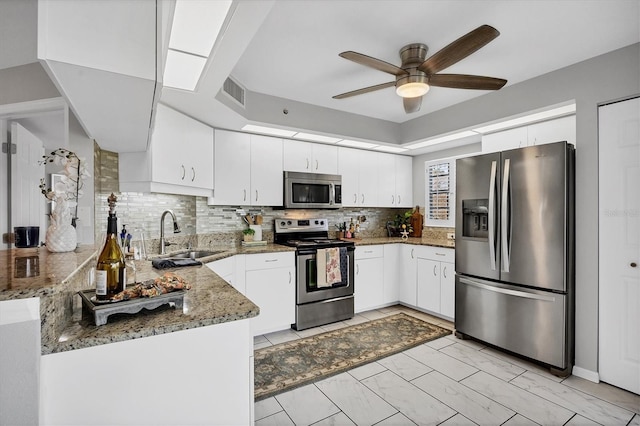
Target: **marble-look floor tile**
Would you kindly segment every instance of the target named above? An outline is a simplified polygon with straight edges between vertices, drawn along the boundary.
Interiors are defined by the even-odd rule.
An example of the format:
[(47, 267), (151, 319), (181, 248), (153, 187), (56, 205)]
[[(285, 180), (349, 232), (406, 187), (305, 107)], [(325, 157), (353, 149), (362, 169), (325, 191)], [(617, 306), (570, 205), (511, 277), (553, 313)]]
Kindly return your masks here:
[(343, 322), (349, 326), (354, 325), (365, 323), (371, 320), (359, 314), (356, 314), (355, 316), (350, 319), (344, 320)]
[(396, 314), (402, 312), (403, 312), (402, 306), (400, 305), (394, 305), (386, 307), (382, 308), (379, 308), (378, 311), (383, 313), (386, 314)]
[(259, 401), (254, 404), (255, 420), (259, 420), (274, 414), (283, 410), (283, 409), (274, 397), (270, 397), (263, 400)]
[(420, 311), (413, 310), (405, 313), (407, 313), (407, 314), (417, 318), (435, 325), (439, 324), (438, 323), (444, 321), (440, 318)]
[(507, 407), (541, 425), (561, 425), (567, 422), (575, 413), (540, 397), (526, 391), (510, 383), (505, 382), (484, 372), (481, 371), (461, 381), (462, 384)]
[(382, 372), (387, 370), (386, 368), (377, 362), (372, 362), (350, 370), (349, 369), (348, 373), (358, 380), (362, 380), (366, 378)]
[(529, 371), (533, 371), (537, 374), (541, 375), (557, 382), (561, 382), (563, 378), (551, 374), (548, 368), (542, 366), (521, 358), (490, 347), (485, 347), (480, 351), (522, 368)]
[(273, 346), (272, 343), (267, 340), (266, 341), (258, 343), (254, 343), (254, 347), (253, 345), (254, 351), (257, 350), (272, 346)]
[(372, 310), (370, 311), (360, 312), (359, 315), (367, 319), (368, 320), (373, 320), (383, 318), (389, 315), (376, 310)]
[(420, 345), (402, 352), (433, 369), (457, 381), (459, 381), (477, 372), (476, 368), (462, 362), (425, 345)]
[(616, 387), (603, 382), (595, 383), (576, 376), (570, 376), (562, 381), (562, 384), (581, 391), (621, 407), (638, 414), (640, 413), (640, 396), (625, 390)]
[(469, 347), (477, 350), (481, 350), (487, 347), (483, 344), (474, 340), (468, 339), (463, 339), (457, 338), (454, 334), (451, 334), (444, 337), (447, 338), (457, 343), (462, 344)]
[(435, 371), (418, 378), (410, 382), (455, 410), (467, 418), (480, 425), (492, 425), (501, 424), (517, 413), (509, 409), (465, 386)]
[(350, 325), (346, 323), (343, 321), (339, 321), (337, 322), (336, 322), (320, 326), (320, 328), (324, 330), (325, 331), (332, 331), (344, 328)]
[(313, 426), (357, 426), (342, 412), (331, 416), (327, 418), (313, 424)]
[(511, 381), (512, 384), (541, 397), (564, 407), (589, 419), (597, 422), (601, 424), (622, 424), (626, 425), (633, 417), (634, 413), (590, 395), (553, 381), (531, 372), (527, 372)]
[(433, 370), (429, 367), (402, 353), (399, 353), (394, 355), (380, 359), (377, 363), (390, 370), (404, 379), (410, 381)]
[(425, 345), (430, 347), (436, 350), (439, 350), (445, 347), (456, 343), (452, 341), (451, 340), (444, 337), (439, 338), (425, 343)]
[(439, 426), (472, 426), (477, 424), (473, 422), (462, 415), (460, 414), (456, 414), (456, 415), (452, 417), (446, 421), (440, 424)]
[(257, 344), (261, 343), (268, 342), (268, 339), (263, 335), (257, 335), (259, 336), (254, 336), (253, 341), (255, 346), (256, 343)]
[(575, 414), (564, 426), (597, 426), (600, 424), (584, 417), (580, 416), (579, 414)]
[(287, 330), (282, 330), (264, 335), (268, 341), (275, 345), (286, 342), (296, 340), (300, 338), (294, 331), (290, 329), (285, 329)]
[(514, 416), (502, 425), (503, 426), (538, 426), (538, 423), (535, 422), (519, 414), (517, 414)]
[(398, 410), (405, 416), (414, 422), (420, 425), (436, 425), (457, 414), (452, 409), (425, 392), (391, 372), (387, 371), (363, 380), (362, 383), (372, 390), (379, 396)]
[(441, 349), (440, 352), (444, 353), (465, 363), (473, 366), (478, 369), (493, 375), (503, 380), (508, 381), (523, 373), (525, 370), (514, 365), (464, 345), (458, 343)]
[(401, 413), (398, 413), (388, 418), (383, 420), (374, 426), (415, 426), (416, 424)]
[(629, 424), (628, 426), (640, 426), (640, 414), (636, 414)]
[(296, 330), (295, 332), (300, 338), (304, 338), (314, 336), (323, 333), (327, 331), (321, 327), (313, 327), (315, 328), (311, 328), (303, 330)]
[(254, 426), (296, 426), (286, 413), (284, 410), (275, 414), (256, 421)]
[(311, 424), (338, 413), (340, 411), (315, 385), (310, 384), (275, 396), (276, 400), (284, 409), (295, 424), (299, 426)]
[(360, 426), (368, 425), (372, 425), (396, 413), (397, 410), (352, 376), (346, 373), (343, 373), (314, 383), (318, 388), (351, 419), (355, 423)]

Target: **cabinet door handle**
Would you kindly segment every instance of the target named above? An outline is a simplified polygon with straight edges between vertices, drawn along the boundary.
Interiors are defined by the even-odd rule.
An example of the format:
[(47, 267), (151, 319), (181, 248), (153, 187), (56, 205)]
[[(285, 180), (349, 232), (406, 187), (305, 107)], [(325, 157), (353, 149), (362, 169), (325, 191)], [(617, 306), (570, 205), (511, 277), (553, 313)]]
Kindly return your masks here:
[(446, 265), (443, 269), (443, 274), (444, 278), (447, 278), (446, 273), (447, 268)]
[(246, 201), (246, 189), (243, 189), (243, 201)]
[(182, 175), (181, 180), (184, 180), (186, 172), (186, 170), (184, 166), (185, 165), (181, 165), (182, 171)]
[(258, 199), (258, 190), (256, 190), (256, 196), (255, 200), (257, 203)]
[(364, 205), (365, 196), (364, 192), (362, 195), (362, 202)]
[(289, 276), (289, 285), (292, 281), (292, 276), (291, 271), (288, 272)]
[(398, 201), (398, 205), (402, 204), (401, 203), (401, 197), (399, 194), (397, 197)]
[(411, 257), (412, 259), (415, 258), (414, 255), (414, 250), (416, 250), (412, 248), (411, 253)]
[(354, 194), (354, 204), (357, 203), (357, 194)]
[(310, 163), (308, 158), (306, 158), (306, 165), (305, 169), (308, 170), (310, 166)]
[(392, 204), (391, 202), (392, 206), (395, 202), (395, 198), (393, 194), (392, 197)]
[(192, 183), (195, 179), (196, 174), (195, 171), (194, 167), (191, 167), (192, 173), (192, 177), (191, 181)]
[(437, 275), (436, 272), (437, 265), (434, 265), (433, 269), (433, 273), (435, 277)]
[(356, 264), (356, 275), (359, 275), (359, 264)]
[(318, 160), (316, 159), (315, 161), (316, 165), (315, 170), (318, 170), (319, 166)]

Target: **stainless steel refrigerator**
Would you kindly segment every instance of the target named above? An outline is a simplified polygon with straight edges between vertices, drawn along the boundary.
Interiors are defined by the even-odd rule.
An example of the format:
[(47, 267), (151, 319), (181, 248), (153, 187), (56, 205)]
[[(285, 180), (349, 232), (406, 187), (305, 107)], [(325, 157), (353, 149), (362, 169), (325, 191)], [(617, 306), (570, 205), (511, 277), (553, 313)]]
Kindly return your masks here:
[(456, 251), (455, 326), (458, 337), (471, 337), (547, 365), (557, 376), (570, 374), (573, 363), (574, 333), (574, 147), (565, 141), (458, 159), (456, 165)]

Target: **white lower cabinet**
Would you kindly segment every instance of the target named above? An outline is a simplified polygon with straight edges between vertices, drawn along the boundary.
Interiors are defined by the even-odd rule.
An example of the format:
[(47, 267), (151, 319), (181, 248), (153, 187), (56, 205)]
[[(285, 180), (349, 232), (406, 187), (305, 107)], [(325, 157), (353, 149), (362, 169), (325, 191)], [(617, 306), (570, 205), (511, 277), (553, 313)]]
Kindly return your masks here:
[(387, 244), (383, 246), (384, 256), (383, 265), (384, 263), (384, 278), (383, 301), (384, 305), (391, 305), (397, 303), (400, 299), (400, 280), (402, 273), (402, 269), (400, 265), (401, 252), (402, 244)]
[(251, 319), (251, 330), (254, 336), (290, 328), (291, 324), (295, 322), (295, 268), (293, 251), (284, 253), (270, 253), (245, 255), (245, 296), (260, 308), (260, 315)]
[(416, 297), (417, 273), (417, 250), (421, 247), (405, 244), (400, 244), (400, 260), (396, 268), (398, 272), (399, 300), (402, 303), (412, 306), (417, 306)]
[(384, 261), (383, 263), (384, 251), (382, 245), (366, 246), (356, 247), (355, 254), (355, 271), (354, 275), (355, 285), (354, 307), (356, 312), (361, 312), (379, 307), (384, 304)]
[(421, 309), (450, 318), (454, 318), (455, 304), (455, 291), (454, 286), (455, 274), (454, 257), (456, 252), (452, 249), (447, 249), (432, 247), (421, 247), (418, 253), (417, 266), (417, 289), (416, 296), (417, 302), (416, 306)]

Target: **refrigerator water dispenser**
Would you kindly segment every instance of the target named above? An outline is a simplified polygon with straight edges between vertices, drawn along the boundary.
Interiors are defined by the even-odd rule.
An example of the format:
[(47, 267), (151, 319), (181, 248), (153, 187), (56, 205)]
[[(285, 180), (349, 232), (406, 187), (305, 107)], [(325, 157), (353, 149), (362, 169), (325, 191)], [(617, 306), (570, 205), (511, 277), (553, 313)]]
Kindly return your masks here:
[(462, 236), (465, 237), (488, 239), (488, 199), (470, 199), (468, 200), (462, 200), (463, 214), (463, 223)]

